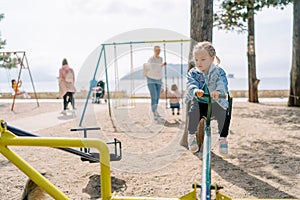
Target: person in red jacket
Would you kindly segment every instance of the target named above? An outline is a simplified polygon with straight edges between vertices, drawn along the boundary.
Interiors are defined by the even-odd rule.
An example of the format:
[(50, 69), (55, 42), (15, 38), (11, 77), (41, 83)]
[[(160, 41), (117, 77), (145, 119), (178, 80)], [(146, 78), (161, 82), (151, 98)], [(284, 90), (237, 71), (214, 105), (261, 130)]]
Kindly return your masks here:
[(69, 67), (67, 60), (67, 59), (64, 58), (62, 62), (62, 66), (59, 71), (59, 93), (60, 97), (63, 97), (63, 109), (62, 113), (65, 114), (66, 114), (67, 107), (70, 102), (74, 111), (75, 108), (74, 93), (76, 92), (75, 85), (74, 87), (75, 79), (75, 74), (73, 69)]

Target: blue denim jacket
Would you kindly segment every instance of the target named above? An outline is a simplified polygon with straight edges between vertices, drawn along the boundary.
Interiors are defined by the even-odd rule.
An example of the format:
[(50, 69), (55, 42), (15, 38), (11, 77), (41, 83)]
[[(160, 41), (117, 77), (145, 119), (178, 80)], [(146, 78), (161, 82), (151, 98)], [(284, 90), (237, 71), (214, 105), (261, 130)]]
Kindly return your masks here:
[[(221, 92), (221, 94), (226, 94), (228, 91), (228, 82), (227, 80), (225, 71), (223, 69), (212, 64), (209, 71), (208, 76), (208, 80), (206, 80), (205, 75), (204, 73), (200, 71), (195, 67), (190, 70), (187, 76), (187, 93), (190, 97), (189, 96), (187, 100), (191, 100), (191, 98), (197, 98), (194, 93), (195, 88), (196, 89), (204, 89), (205, 86), (207, 86), (210, 92), (217, 91)], [(218, 99), (214, 100), (223, 108), (226, 109), (228, 108), (228, 103), (227, 99)]]

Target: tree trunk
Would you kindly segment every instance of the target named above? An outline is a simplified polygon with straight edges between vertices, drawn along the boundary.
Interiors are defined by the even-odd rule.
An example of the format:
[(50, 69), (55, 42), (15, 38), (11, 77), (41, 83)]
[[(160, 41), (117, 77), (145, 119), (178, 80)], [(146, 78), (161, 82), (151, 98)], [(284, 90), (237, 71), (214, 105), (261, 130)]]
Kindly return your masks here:
[(288, 106), (295, 106), (299, 107), (300, 105), (300, 51), (299, 47), (300, 39), (300, 0), (294, 0), (294, 10), (293, 17), (294, 15), (293, 24), (293, 48), (292, 63), (292, 67), (290, 75), (290, 94), (288, 102)]
[(212, 41), (212, 37), (213, 19), (213, 1), (211, 0), (191, 0), (191, 11), (190, 32), (190, 37), (197, 42), (204, 41)]
[[(194, 45), (198, 42), (204, 41), (208, 41), (212, 42), (213, 22), (213, 0), (191, 0), (191, 9), (190, 30), (190, 34), (191, 42), (190, 47), (189, 60), (192, 60), (192, 52)], [(188, 121), (188, 111), (190, 106), (190, 102), (186, 106), (186, 112), (185, 114), (186, 116), (184, 133), (180, 143), (182, 146), (187, 147), (187, 143)], [(192, 69), (191, 68), (191, 65), (189, 63), (188, 70)]]
[(190, 61), (192, 57), (192, 49), (194, 45), (198, 42), (205, 41), (212, 41), (213, 21), (213, 0), (191, 0), (191, 9), (190, 30), (190, 35), (191, 41), (189, 59)]
[(258, 103), (258, 87), (259, 81), (256, 76), (256, 64), (255, 45), (255, 30), (254, 13), (248, 17), (248, 56), (248, 73), (249, 91), (248, 89), (249, 96), (248, 98), (249, 102)]

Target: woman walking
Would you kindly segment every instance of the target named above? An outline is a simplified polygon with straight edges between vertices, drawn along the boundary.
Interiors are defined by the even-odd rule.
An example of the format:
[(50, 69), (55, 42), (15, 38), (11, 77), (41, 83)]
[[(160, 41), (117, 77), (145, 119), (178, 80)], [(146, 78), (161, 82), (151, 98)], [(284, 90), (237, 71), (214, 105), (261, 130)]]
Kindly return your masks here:
[(162, 68), (166, 66), (166, 62), (163, 63), (163, 59), (159, 56), (161, 51), (160, 47), (155, 45), (154, 50), (154, 54), (153, 56), (149, 58), (148, 63), (144, 65), (144, 70), (143, 72), (147, 79), (147, 83), (151, 98), (151, 109), (155, 120), (159, 118), (160, 116), (158, 112), (157, 111), (157, 107), (159, 102), (161, 90), (162, 80)]
[(76, 92), (75, 85), (74, 87), (75, 80), (75, 76), (74, 71), (73, 69), (69, 67), (67, 60), (67, 59), (64, 58), (62, 62), (62, 66), (59, 71), (59, 93), (60, 97), (63, 97), (63, 109), (62, 114), (66, 114), (66, 111), (69, 103), (71, 103), (73, 110), (75, 109), (74, 93)]

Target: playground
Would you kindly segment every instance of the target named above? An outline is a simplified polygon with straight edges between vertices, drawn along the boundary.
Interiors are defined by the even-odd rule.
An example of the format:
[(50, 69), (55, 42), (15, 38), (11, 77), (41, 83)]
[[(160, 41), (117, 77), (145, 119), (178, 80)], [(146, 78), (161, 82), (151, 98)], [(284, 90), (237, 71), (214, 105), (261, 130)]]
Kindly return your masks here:
[[(300, 160), (298, 150), (300, 121), (299, 109), (286, 107), (286, 98), (261, 99), (259, 104), (250, 104), (244, 99), (235, 98), (232, 108), (230, 95), (221, 95), (220, 98), (228, 98), (230, 114), (232, 118), (229, 137), (229, 155), (221, 155), (218, 150), (219, 139), (216, 122), (210, 120), (210, 113), (205, 118), (203, 147), (201, 151), (194, 154), (180, 145), (187, 119), (185, 115), (186, 111), (185, 96), (186, 75), (190, 44), (195, 42), (180, 34), (166, 30), (141, 29), (118, 35), (106, 41), (96, 48), (87, 58), (77, 76), (76, 87), (80, 89), (76, 98), (76, 109), (68, 110), (62, 114), (60, 100), (18, 99), (16, 110), (8, 99), (0, 102), (3, 119), (0, 124), (1, 140), (0, 168), (5, 172), (0, 178), (0, 194), (5, 199), (19, 199), (29, 177), (55, 199), (135, 199), (159, 199), (163, 198), (184, 200), (201, 199), (213, 199), (270, 198), (300, 198), (299, 188)], [(148, 97), (141, 96), (147, 89), (146, 82), (138, 82), (136, 77), (142, 70), (147, 59), (158, 44), (162, 50), (161, 55), (168, 64), (163, 70), (162, 93), (157, 111), (162, 115), (158, 118), (153, 118)], [(178, 85), (180, 113), (174, 115), (169, 107), (168, 90), (174, 82)], [(212, 101), (208, 93), (208, 114), (212, 111)], [(17, 153), (35, 169), (33, 169), (13, 152)], [(172, 39), (161, 39), (163, 33)], [(152, 33), (159, 33), (155, 38)], [(20, 168), (26, 175), (22, 174)]]
[[(288, 108), (284, 101), (273, 102), (261, 99), (261, 104), (251, 104), (241, 100), (234, 101), (233, 108), (232, 122), (229, 139), (229, 145), (230, 151), (228, 157), (221, 157), (218, 153), (217, 148), (214, 144), (216, 135), (213, 129), (212, 136), (212, 180), (223, 186), (222, 193), (234, 198), (300, 198), (299, 185), (299, 158), (298, 145), (300, 141), (299, 134), (300, 115), (297, 108)], [(123, 151), (123, 159), (118, 162), (111, 162), (112, 189), (120, 196), (179, 197), (191, 191), (193, 181), (200, 182), (201, 174), (201, 158), (192, 154), (178, 144), (182, 134), (179, 131), (182, 121), (172, 115), (169, 109), (166, 113), (166, 120), (158, 133), (150, 138), (137, 131), (135, 137), (126, 134), (110, 120), (106, 104), (96, 104), (95, 110), (101, 131), (90, 132), (96, 137), (110, 141), (115, 137), (122, 141)], [(56, 149), (41, 147), (11, 147), (21, 156), (40, 172), (45, 172), (48, 179), (71, 199), (100, 199), (99, 163), (82, 162), (79, 157)], [(33, 99), (26, 103), (20, 100), (18, 105), (17, 114), (10, 112), (11, 102), (1, 103), (1, 115), (5, 117), (7, 123), (22, 129), (29, 130), (42, 136), (61, 137), (83, 137), (80, 132), (70, 132), (70, 127), (77, 127), (78, 119), (70, 117), (62, 117), (58, 114), (62, 105), (59, 101), (40, 102), (40, 107), (35, 109), (36, 105)], [(20, 199), (27, 177), (1, 155), (0, 160), (1, 171), (0, 182), (0, 191), (1, 199)], [(145, 107), (149, 106), (148, 103), (136, 102), (136, 109), (129, 114), (135, 119), (141, 119), (145, 114)], [(165, 152), (173, 152), (171, 158), (165, 157)], [(177, 140), (172, 146), (168, 145), (172, 139)], [(149, 152), (156, 153), (154, 158), (149, 157)], [(140, 120), (134, 120), (133, 124), (144, 123)], [(164, 108), (163, 100), (160, 108)], [(134, 157), (130, 154), (140, 155)]]
[(299, 151), (300, 135), (300, 37), (300, 1), (293, 0), (251, 1), (230, 0), (216, 1), (199, 0), (183, 1), (76, 1), (3, 1), (0, 17), (0, 200), (100, 199), (105, 200), (234, 200), (259, 199), (263, 200), (300, 199), (300, 155)]

